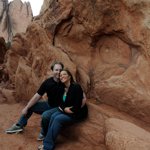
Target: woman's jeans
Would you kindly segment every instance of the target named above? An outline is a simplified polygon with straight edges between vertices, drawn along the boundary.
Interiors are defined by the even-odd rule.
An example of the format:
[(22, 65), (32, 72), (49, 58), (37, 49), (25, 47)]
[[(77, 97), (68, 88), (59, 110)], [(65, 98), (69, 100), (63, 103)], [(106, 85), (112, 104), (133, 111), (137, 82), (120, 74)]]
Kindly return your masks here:
[(42, 118), (41, 123), (42, 133), (45, 137), (48, 131), (49, 124), (51, 117), (54, 112), (59, 111), (59, 109), (60, 108), (56, 107), (54, 108), (53, 108), (49, 110), (42, 113)]
[(57, 108), (57, 111), (53, 112), (51, 115), (49, 123), (48, 131), (45, 138), (43, 142), (44, 146), (44, 150), (53, 150), (55, 145), (55, 141), (63, 126), (66, 125), (70, 124), (74, 122), (75, 122), (73, 118), (65, 114), (59, 110)]

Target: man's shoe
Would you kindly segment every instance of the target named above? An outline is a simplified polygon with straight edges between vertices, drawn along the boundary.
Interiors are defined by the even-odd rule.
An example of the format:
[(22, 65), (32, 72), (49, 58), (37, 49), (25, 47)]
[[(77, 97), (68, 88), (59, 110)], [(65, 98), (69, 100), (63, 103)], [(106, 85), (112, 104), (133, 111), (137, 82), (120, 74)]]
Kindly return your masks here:
[(41, 133), (40, 133), (37, 139), (39, 141), (40, 141), (44, 140), (45, 136)]
[(45, 150), (43, 148), (45, 147), (43, 145), (39, 145), (38, 148), (38, 150)]
[(5, 132), (9, 134), (14, 133), (18, 133), (23, 131), (23, 128), (22, 127), (15, 124), (14, 125), (5, 131)]

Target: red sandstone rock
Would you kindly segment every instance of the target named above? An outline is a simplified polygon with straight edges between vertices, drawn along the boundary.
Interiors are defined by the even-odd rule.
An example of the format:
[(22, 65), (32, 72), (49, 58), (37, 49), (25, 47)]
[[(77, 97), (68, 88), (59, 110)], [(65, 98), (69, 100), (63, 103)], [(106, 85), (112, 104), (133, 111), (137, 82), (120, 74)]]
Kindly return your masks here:
[(0, 0), (0, 36), (5, 37), (3, 38), (7, 41), (11, 41), (13, 36), (17, 33), (24, 32), (25, 32), (27, 27), (31, 22), (33, 17), (32, 12), (31, 6), (29, 2), (22, 3), (22, 1), (20, 0), (13, 0), (12, 2), (8, 3), (8, 0)]
[[(46, 1), (46, 4), (42, 6), (47, 6), (47, 9), (41, 10), (41, 15), (29, 26), (25, 35), (21, 35), (14, 37), (11, 50), (7, 54), (6, 64), (10, 77), (17, 87), (25, 85), (25, 89), (30, 89), (27, 85), (34, 85), (30, 94), (24, 94), (29, 96), (37, 87), (46, 75), (47, 69), (49, 65), (53, 60), (57, 59), (61, 60), (71, 68), (73, 64), (77, 67), (77, 71), (74, 75), (81, 84), (90, 97), (95, 98), (99, 101), (115, 107), (147, 122), (150, 122), (149, 117), (150, 112), (149, 89), (150, 84), (149, 82), (149, 49), (146, 44), (150, 36), (148, 36), (149, 30), (143, 16), (146, 15), (147, 10), (146, 1), (141, 6), (139, 1), (136, 8), (136, 3), (117, 1), (105, 2), (101, 3), (100, 1), (73, 1), (69, 0), (65, 1)], [(28, 65), (29, 69), (32, 74), (25, 75), (27, 80), (29, 76), (33, 79), (31, 84), (26, 84), (27, 81), (22, 80), (20, 74), (19, 77), (22, 82), (18, 82), (18, 66), (21, 67), (22, 60)], [(21, 91), (16, 91), (18, 97), (24, 96)], [(144, 5), (146, 9), (144, 10)]]
[[(59, 60), (63, 62), (73, 73), (77, 80), (83, 87), (89, 98), (92, 98), (99, 102), (109, 105), (125, 113), (120, 114), (112, 109), (108, 106), (98, 108), (94, 105), (90, 111), (90, 119), (81, 125), (76, 127), (73, 132), (76, 139), (76, 134), (79, 128), (82, 136), (78, 139), (80, 143), (74, 143), (76, 150), (81, 148), (80, 142), (84, 145), (89, 144), (89, 150), (94, 149), (105, 149), (107, 148), (116, 150), (125, 148), (129, 150), (133, 150), (134, 147), (138, 146), (137, 141), (140, 143), (140, 149), (148, 150), (149, 146), (147, 142), (149, 138), (149, 130), (147, 126), (150, 122), (150, 99), (150, 85), (149, 78), (150, 74), (149, 63), (149, 43), (150, 39), (149, 20), (149, 11), (150, 3), (144, 0), (136, 1), (123, 0), (119, 1), (114, 0), (108, 1), (97, 0), (97, 1), (86, 0), (82, 1), (78, 0), (74, 1), (70, 0), (46, 0), (40, 15), (29, 25), (24, 35), (20, 33), (13, 37), (11, 50), (7, 51), (4, 64), (5, 70), (9, 76), (9, 81), (15, 85), (16, 101), (20, 102), (25, 101), (27, 102), (36, 91), (39, 85), (47, 76), (49, 72), (49, 66), (52, 61)], [(109, 117), (119, 118), (131, 122), (136, 125), (120, 121), (110, 121), (106, 126), (113, 123), (114, 129), (107, 128), (107, 132), (105, 135), (105, 120)], [(68, 144), (68, 150), (73, 143), (71, 142), (57, 148), (63, 150), (63, 146)], [(118, 124), (122, 125), (117, 132)], [(135, 127), (135, 134), (131, 130)], [(145, 139), (143, 133), (147, 134)], [(140, 120), (135, 121), (135, 117)], [(138, 138), (142, 135), (142, 140)], [(129, 148), (126, 143), (129, 142)], [(105, 142), (106, 136), (108, 141)], [(140, 128), (148, 130), (144, 131)], [(135, 126), (140, 126), (141, 128)]]
[(113, 118), (106, 120), (106, 144), (109, 150), (121, 150), (125, 149), (134, 150), (141, 150), (139, 149), (149, 150), (150, 148), (150, 133), (145, 130), (144, 130), (133, 124), (125, 121)]
[[(138, 150), (138, 146), (144, 150), (148, 150), (149, 146), (149, 140), (150, 136), (149, 135), (150, 127), (145, 125), (142, 121), (136, 119), (128, 115), (118, 111), (110, 106), (104, 105), (95, 105), (88, 103), (89, 111), (89, 117), (85, 121), (72, 126), (66, 128), (57, 139), (56, 150), (68, 150), (72, 149), (75, 150), (79, 149), (88, 150), (105, 150), (110, 149), (117, 150), (125, 149), (131, 150), (135, 150), (134, 147)], [(6, 150), (10, 148), (12, 149), (16, 149), (29, 150), (36, 149), (40, 143), (36, 139), (40, 130), (40, 122), (41, 118), (37, 115), (34, 114), (31, 118), (22, 134), (5, 134), (3, 131), (15, 122), (18, 118), (20, 114), (21, 110), (24, 106), (20, 104), (0, 104), (0, 113), (1, 119), (0, 121), (1, 125), (0, 130), (2, 131), (0, 137), (1, 138), (0, 143), (2, 150)]]

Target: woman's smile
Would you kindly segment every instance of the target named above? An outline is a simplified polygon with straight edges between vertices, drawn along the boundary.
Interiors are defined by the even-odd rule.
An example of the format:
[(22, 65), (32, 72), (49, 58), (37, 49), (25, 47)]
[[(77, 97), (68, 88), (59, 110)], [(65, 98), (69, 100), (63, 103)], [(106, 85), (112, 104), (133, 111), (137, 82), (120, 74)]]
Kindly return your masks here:
[(60, 80), (62, 83), (66, 83), (70, 81), (70, 76), (68, 75), (66, 71), (61, 71), (60, 76)]

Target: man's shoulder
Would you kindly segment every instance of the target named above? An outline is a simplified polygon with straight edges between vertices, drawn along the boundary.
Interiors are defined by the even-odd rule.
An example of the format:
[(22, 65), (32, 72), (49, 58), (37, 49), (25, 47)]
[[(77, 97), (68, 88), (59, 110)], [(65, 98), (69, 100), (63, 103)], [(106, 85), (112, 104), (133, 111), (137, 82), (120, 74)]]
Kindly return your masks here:
[(46, 81), (43, 82), (47, 82), (54, 81), (53, 78), (54, 77), (50, 77), (44, 80)]
[(45, 79), (42, 84), (44, 85), (51, 84), (53, 83), (53, 79), (54, 78), (50, 77), (46, 79)]

